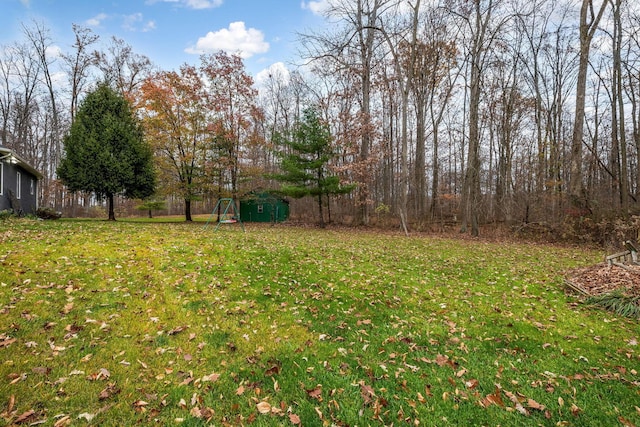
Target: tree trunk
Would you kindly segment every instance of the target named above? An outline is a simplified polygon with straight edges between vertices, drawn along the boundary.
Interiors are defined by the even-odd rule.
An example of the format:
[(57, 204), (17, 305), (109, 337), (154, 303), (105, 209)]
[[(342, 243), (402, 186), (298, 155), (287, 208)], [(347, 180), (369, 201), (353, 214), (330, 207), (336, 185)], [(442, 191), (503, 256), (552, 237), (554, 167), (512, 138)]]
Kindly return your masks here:
[(582, 0), (579, 31), (580, 35), (580, 43), (576, 95), (574, 124), (571, 147), (569, 191), (570, 204), (581, 211), (588, 207), (583, 181), (582, 164), (582, 147), (584, 136), (585, 104), (587, 77), (589, 62), (590, 45), (600, 20), (604, 12), (608, 0), (603, 0), (597, 16), (593, 15), (593, 0)]
[(190, 222), (192, 222), (191, 207), (191, 200), (189, 199), (185, 199), (184, 204), (185, 202), (185, 221)]
[(108, 220), (110, 221), (114, 221), (116, 220), (115, 216), (114, 203), (114, 196), (113, 194), (109, 194), (107, 195), (108, 205)]
[(319, 224), (321, 228), (325, 228), (326, 225), (324, 221), (323, 212), (322, 194), (323, 193), (319, 194), (317, 199), (318, 203), (319, 223)]
[(619, 184), (620, 210), (623, 216), (629, 215), (629, 191), (626, 138), (624, 89), (622, 75), (622, 64), (621, 53), (623, 40), (622, 35), (623, 30), (621, 16), (622, 0), (612, 0), (614, 11), (614, 42), (613, 46), (614, 68), (614, 86), (613, 90), (614, 96), (617, 100), (617, 105), (611, 106), (614, 111), (617, 109), (617, 119), (613, 124), (612, 128), (617, 129), (617, 141), (619, 152), (619, 163), (620, 167)]

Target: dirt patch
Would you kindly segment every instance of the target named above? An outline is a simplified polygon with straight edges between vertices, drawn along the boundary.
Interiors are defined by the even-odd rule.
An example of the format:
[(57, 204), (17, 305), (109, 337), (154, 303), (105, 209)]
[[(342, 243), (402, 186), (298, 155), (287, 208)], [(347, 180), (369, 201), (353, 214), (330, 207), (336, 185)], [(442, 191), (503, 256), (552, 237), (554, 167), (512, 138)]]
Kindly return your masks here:
[(591, 296), (595, 296), (605, 294), (617, 290), (622, 291), (625, 295), (633, 297), (640, 296), (640, 265), (627, 264), (623, 267), (616, 265), (610, 265), (603, 263), (597, 265), (573, 270), (568, 273), (566, 277), (569, 286), (575, 290)]

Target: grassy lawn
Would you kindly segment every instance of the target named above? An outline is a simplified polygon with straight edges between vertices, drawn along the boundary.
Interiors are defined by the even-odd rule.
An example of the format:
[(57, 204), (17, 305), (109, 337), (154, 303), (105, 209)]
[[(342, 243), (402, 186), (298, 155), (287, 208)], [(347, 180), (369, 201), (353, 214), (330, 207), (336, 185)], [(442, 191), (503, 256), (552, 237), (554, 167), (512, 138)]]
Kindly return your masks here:
[(640, 323), (586, 307), (564, 293), (561, 276), (567, 269), (600, 262), (603, 252), (532, 244), (418, 237), (358, 231), (247, 226), (246, 234), (234, 226), (203, 230), (203, 223), (72, 221), (0, 221), (0, 425), (155, 425), (352, 426), (384, 425), (457, 426), (616, 426), (640, 425)]

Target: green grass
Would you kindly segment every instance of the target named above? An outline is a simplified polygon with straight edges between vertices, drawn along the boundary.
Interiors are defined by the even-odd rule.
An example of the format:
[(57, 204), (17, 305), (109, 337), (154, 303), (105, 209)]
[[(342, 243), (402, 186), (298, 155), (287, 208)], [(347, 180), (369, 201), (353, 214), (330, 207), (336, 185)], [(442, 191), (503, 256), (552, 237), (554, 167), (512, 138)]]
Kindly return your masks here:
[(597, 251), (520, 243), (417, 237), (357, 231), (248, 226), (245, 234), (237, 226), (203, 230), (203, 223), (7, 220), (0, 225), (0, 424), (87, 425), (252, 425), (357, 426), (380, 425), (595, 426), (640, 425), (639, 322), (575, 303), (562, 289), (562, 273), (570, 268), (597, 263), (603, 255)]

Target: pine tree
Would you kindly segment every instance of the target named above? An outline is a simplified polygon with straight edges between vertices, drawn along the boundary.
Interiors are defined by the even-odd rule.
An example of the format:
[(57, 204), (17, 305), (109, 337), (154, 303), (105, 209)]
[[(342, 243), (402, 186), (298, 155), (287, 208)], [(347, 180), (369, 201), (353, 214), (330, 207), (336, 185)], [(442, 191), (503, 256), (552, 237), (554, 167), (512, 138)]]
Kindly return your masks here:
[(293, 139), (281, 141), (286, 149), (281, 155), (282, 160), (280, 167), (283, 172), (274, 177), (282, 183), (280, 191), (285, 195), (296, 198), (311, 196), (317, 198), (320, 227), (325, 227), (323, 208), (323, 197), (333, 195), (350, 193), (356, 186), (352, 184), (346, 185), (341, 184), (339, 176), (333, 174), (328, 165), (335, 155), (332, 149), (330, 131), (327, 125), (323, 123), (315, 110), (309, 109), (304, 111), (303, 121), (297, 125)]
[(144, 198), (153, 194), (155, 185), (155, 174), (153, 166), (152, 151), (144, 141), (142, 129), (128, 102), (105, 84), (100, 84), (97, 89), (88, 95), (77, 112), (69, 133), (64, 140), (65, 153), (57, 172), (58, 176), (71, 192), (79, 191), (92, 192), (100, 199), (108, 198), (109, 220), (115, 220), (114, 205), (114, 195), (121, 195), (127, 198)]

